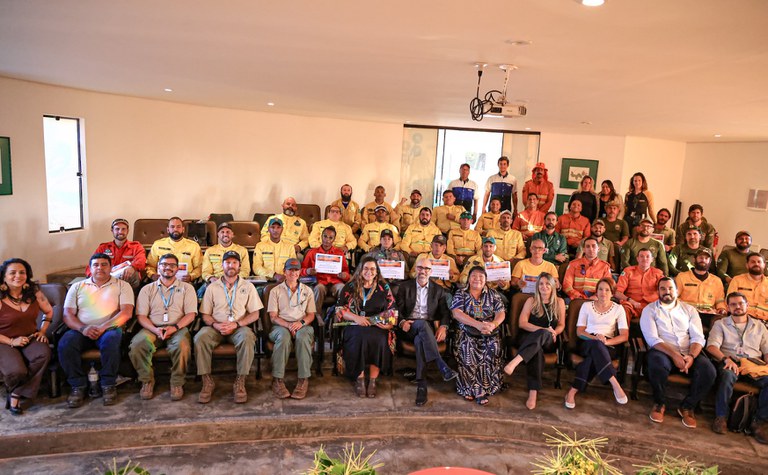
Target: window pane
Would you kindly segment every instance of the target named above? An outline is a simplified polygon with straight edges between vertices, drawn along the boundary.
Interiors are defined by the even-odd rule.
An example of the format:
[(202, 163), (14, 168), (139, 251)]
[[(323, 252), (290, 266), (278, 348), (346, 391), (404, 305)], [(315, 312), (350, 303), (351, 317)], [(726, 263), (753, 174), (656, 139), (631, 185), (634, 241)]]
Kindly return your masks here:
[(46, 170), (49, 232), (57, 232), (65, 230), (79, 229), (83, 227), (82, 196), (80, 170), (79, 119), (49, 117), (44, 116), (44, 139)]

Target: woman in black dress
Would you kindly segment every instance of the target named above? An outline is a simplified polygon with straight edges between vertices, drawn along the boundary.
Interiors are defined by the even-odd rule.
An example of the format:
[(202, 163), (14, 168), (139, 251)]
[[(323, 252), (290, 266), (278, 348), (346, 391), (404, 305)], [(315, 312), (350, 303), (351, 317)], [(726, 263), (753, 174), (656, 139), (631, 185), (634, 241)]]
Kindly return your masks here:
[(591, 224), (596, 218), (598, 213), (598, 197), (594, 189), (594, 179), (588, 175), (582, 178), (579, 190), (573, 193), (569, 201), (569, 205), (573, 200), (578, 199), (582, 204), (582, 208), (581, 215), (586, 216)]
[(639, 225), (641, 220), (645, 218), (649, 219), (655, 223), (655, 214), (653, 208), (653, 197), (651, 193), (648, 189), (647, 181), (643, 173), (638, 172), (633, 175), (629, 186), (629, 190), (625, 197), (625, 212), (624, 219), (628, 224), (633, 235), (635, 234)]

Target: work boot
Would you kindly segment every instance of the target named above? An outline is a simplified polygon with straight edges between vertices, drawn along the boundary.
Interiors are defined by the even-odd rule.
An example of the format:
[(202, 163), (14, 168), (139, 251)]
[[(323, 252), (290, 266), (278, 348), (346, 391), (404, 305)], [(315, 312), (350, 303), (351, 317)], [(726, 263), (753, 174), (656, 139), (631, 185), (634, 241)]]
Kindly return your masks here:
[(679, 408), (677, 413), (681, 416), (683, 425), (688, 428), (692, 428), (692, 429), (697, 427), (697, 423), (695, 417), (693, 409), (689, 409)]
[(305, 398), (308, 390), (308, 378), (299, 378), (292, 394), (291, 393), (291, 398), (299, 400)]
[(756, 441), (762, 444), (768, 444), (768, 421), (761, 421), (754, 424), (754, 428), (753, 435)]
[(115, 404), (117, 397), (117, 393), (116, 386), (102, 386), (103, 400), (103, 406), (109, 406)]
[(202, 375), (202, 381), (203, 385), (198, 397), (198, 403), (206, 404), (210, 402), (212, 397), (212, 394), (215, 388), (215, 384), (213, 379), (210, 374)]
[(152, 399), (153, 395), (154, 385), (154, 381), (151, 380), (143, 383), (140, 392), (140, 398), (143, 400), (148, 400)]
[(72, 387), (70, 394), (67, 399), (67, 404), (68, 408), (77, 408), (83, 405), (86, 392), (86, 386), (80, 387)]
[(274, 396), (280, 399), (289, 398), (291, 394), (286, 387), (283, 379), (279, 378), (273, 378), (272, 383), (272, 391)]
[(178, 401), (182, 399), (184, 395), (184, 391), (182, 386), (177, 386), (171, 385), (170, 393), (170, 397), (171, 401)]
[(652, 409), (649, 415), (651, 421), (658, 423), (662, 423), (664, 419), (665, 409), (664, 405), (655, 404)]
[(246, 390), (245, 385), (246, 376), (238, 375), (235, 380), (233, 387), (233, 398), (235, 403), (241, 404), (247, 402), (247, 394)]
[(716, 416), (713, 423), (712, 428), (713, 432), (720, 434), (727, 434), (727, 424), (726, 417), (722, 416)]

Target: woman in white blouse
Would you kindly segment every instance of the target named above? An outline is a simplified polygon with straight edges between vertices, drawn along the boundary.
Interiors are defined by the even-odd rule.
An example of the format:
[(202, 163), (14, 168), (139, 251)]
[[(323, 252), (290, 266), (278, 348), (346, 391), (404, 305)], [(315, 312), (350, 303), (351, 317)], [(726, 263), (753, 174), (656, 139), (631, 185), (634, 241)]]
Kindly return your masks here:
[(626, 404), (628, 400), (616, 377), (616, 371), (612, 364), (612, 360), (616, 353), (615, 347), (622, 344), (628, 340), (629, 331), (625, 312), (622, 306), (611, 300), (615, 291), (615, 282), (610, 278), (603, 278), (598, 283), (596, 289), (597, 300), (585, 302), (581, 307), (577, 323), (577, 335), (580, 339), (578, 347), (579, 353), (585, 358), (576, 368), (576, 374), (571, 389), (566, 393), (564, 405), (567, 409), (575, 409), (575, 397), (578, 392), (584, 390), (589, 382), (596, 376), (605, 384), (610, 383), (613, 389), (614, 397), (619, 404)]

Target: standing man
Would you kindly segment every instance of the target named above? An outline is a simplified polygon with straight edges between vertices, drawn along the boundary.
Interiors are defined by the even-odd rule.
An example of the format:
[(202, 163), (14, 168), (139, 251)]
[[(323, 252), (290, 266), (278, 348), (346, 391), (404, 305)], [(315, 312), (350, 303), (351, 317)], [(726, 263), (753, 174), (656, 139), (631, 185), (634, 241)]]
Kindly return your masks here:
[(637, 255), (637, 265), (626, 267), (619, 277), (616, 289), (615, 297), (624, 308), (629, 325), (633, 319), (639, 319), (645, 307), (658, 299), (658, 283), (665, 276), (660, 270), (651, 266), (653, 257), (649, 249), (642, 248)]
[(413, 263), (415, 259), (419, 254), (429, 252), (431, 248), (431, 243), (434, 236), (442, 234), (440, 230), (435, 224), (431, 222), (432, 213), (429, 207), (424, 207), (420, 210), (419, 217), (419, 222), (411, 225), (406, 231), (403, 239), (400, 244), (400, 249), (410, 257), (409, 265)]
[(345, 253), (348, 251), (353, 251), (357, 245), (357, 241), (351, 227), (341, 220), (341, 208), (336, 205), (331, 205), (329, 210), (328, 219), (316, 222), (313, 224), (309, 239), (309, 244), (311, 248), (315, 248), (321, 245), (321, 235), (324, 229), (331, 226), (335, 228), (335, 237), (334, 246), (339, 248)]
[[(419, 254), (416, 260), (425, 259), (429, 260), (430, 264), (433, 268), (436, 263), (440, 263), (444, 265), (447, 263), (449, 268), (449, 279), (433, 277), (430, 271), (430, 279), (438, 285), (445, 289), (449, 296), (454, 284), (458, 283), (460, 275), (458, 268), (454, 259), (446, 254), (447, 246), (447, 238), (441, 234), (433, 236), (431, 247), (431, 252)], [(411, 279), (416, 279), (416, 269), (412, 266), (410, 274)]]
[[(142, 277), (142, 273), (146, 266), (146, 254), (142, 245), (137, 241), (128, 240), (129, 222), (122, 218), (116, 218), (111, 225), (111, 229), (113, 237), (113, 241), (101, 243), (93, 254), (98, 254), (103, 253), (110, 257), (113, 265), (110, 272), (113, 277), (123, 280), (129, 283), (134, 289), (138, 287)], [(86, 266), (86, 276), (91, 277), (90, 266)]]
[(188, 327), (193, 321), (197, 312), (197, 300), (195, 291), (191, 284), (176, 279), (176, 272), (178, 265), (178, 258), (170, 253), (160, 257), (158, 267), (160, 276), (157, 281), (144, 286), (139, 293), (136, 306), (136, 317), (142, 328), (130, 342), (129, 357), (138, 374), (138, 378), (142, 385), (140, 392), (141, 399), (148, 400), (152, 398), (155, 382), (152, 358), (157, 349), (166, 346), (171, 360), (170, 398), (173, 402), (183, 399), (183, 387), (187, 370), (187, 365), (191, 355), (191, 338)]
[(595, 292), (598, 281), (603, 278), (611, 278), (611, 271), (608, 263), (598, 258), (598, 249), (599, 245), (596, 239), (592, 237), (589, 237), (584, 240), (584, 256), (570, 262), (567, 268), (563, 281), (563, 290), (569, 296), (571, 300), (580, 299), (598, 300)]
[(396, 225), (399, 221), (399, 216), (389, 203), (385, 202), (386, 193), (385, 189), (382, 185), (378, 185), (374, 190), (374, 200), (363, 207), (361, 214), (360, 226), (363, 227), (367, 224), (375, 221), (375, 210), (377, 206), (384, 206), (389, 213), (389, 223)]
[[(234, 235), (229, 223), (225, 222), (219, 225), (217, 231), (218, 243), (208, 248), (205, 252), (203, 257), (202, 274), (203, 281), (207, 284), (218, 279), (223, 275), (222, 260), (224, 253), (231, 251), (237, 252), (241, 257), (242, 264), (240, 274), (242, 278), (247, 279), (251, 271), (247, 249), (233, 242)], [(204, 285), (199, 294), (200, 299), (204, 294)]]
[(523, 188), (522, 195), (523, 201), (527, 203), (528, 198), (532, 193), (538, 196), (538, 210), (544, 213), (548, 212), (554, 200), (554, 186), (548, 179), (548, 170), (543, 162), (538, 162), (534, 167), (532, 171), (532, 178), (526, 181)]
[(200, 307), (201, 316), (205, 324), (194, 337), (194, 345), (197, 369), (197, 374), (202, 377), (202, 388), (198, 397), (198, 402), (204, 404), (209, 403), (216, 385), (212, 377), (212, 351), (225, 340), (234, 344), (237, 356), (237, 376), (233, 386), (234, 403), (245, 403), (247, 399), (245, 380), (250, 371), (254, 357), (256, 337), (250, 325), (259, 318), (259, 310), (264, 307), (252, 283), (239, 278), (240, 258), (238, 252), (230, 251), (223, 256), (223, 265), (224, 273), (221, 279), (213, 282), (207, 288)]
[(490, 210), (482, 214), (475, 226), (475, 230), (479, 232), (483, 236), (485, 236), (489, 230), (498, 229), (498, 225), (500, 217), (501, 203), (497, 197), (490, 200)]
[(447, 235), (452, 229), (459, 229), (459, 221), (461, 214), (465, 212), (464, 207), (455, 204), (455, 197), (452, 190), (446, 189), (443, 193), (443, 205), (435, 208), (433, 214), (435, 223), (442, 233)]
[(255, 247), (253, 255), (253, 271), (254, 275), (268, 279), (273, 279), (280, 283), (284, 278), (283, 272), (285, 263), (289, 258), (296, 258), (295, 247), (282, 239), (283, 223), (279, 218), (271, 218), (268, 223), (269, 239), (260, 241)]
[(716, 371), (709, 359), (702, 351), (705, 341), (700, 319), (695, 309), (689, 305), (677, 299), (677, 291), (673, 279), (664, 276), (658, 283), (658, 300), (648, 305), (642, 312), (640, 324), (643, 335), (650, 349), (647, 356), (649, 378), (653, 392), (654, 405), (649, 415), (651, 421), (658, 423), (663, 422), (666, 406), (666, 387), (669, 374), (674, 371), (690, 375), (691, 382), (687, 396), (683, 400), (677, 412), (681, 416), (683, 425), (688, 428), (695, 428), (697, 425), (693, 409), (709, 391), (715, 381)]
[(112, 265), (110, 257), (105, 254), (94, 254), (89, 261), (91, 277), (72, 285), (68, 290), (64, 304), (63, 320), (69, 329), (61, 338), (58, 344), (58, 358), (71, 389), (67, 402), (68, 408), (76, 408), (82, 406), (86, 391), (87, 376), (82, 365), (82, 352), (91, 348), (97, 348), (100, 354), (101, 366), (99, 377), (104, 406), (115, 404), (117, 398), (116, 383), (121, 355), (122, 328), (132, 315), (134, 307), (134, 294), (129, 284), (110, 275)]
[(716, 321), (710, 331), (706, 349), (709, 354), (716, 362), (718, 373), (718, 383), (716, 391), (715, 419), (712, 428), (715, 433), (722, 434), (727, 433), (727, 420), (730, 410), (730, 402), (734, 385), (738, 379), (746, 379), (760, 388), (758, 407), (754, 424), (756, 428), (753, 434), (758, 443), (768, 444), (768, 376), (753, 378), (741, 372), (739, 364), (741, 358), (754, 358), (768, 364), (768, 331), (764, 325), (747, 315), (747, 298), (742, 294), (735, 292), (728, 295), (727, 300), (730, 316)]
[(339, 208), (341, 216), (341, 220), (350, 227), (353, 233), (357, 233), (361, 228), (360, 224), (361, 214), (361, 208), (352, 198), (353, 188), (348, 184), (343, 184), (340, 190), (340, 198), (334, 201), (330, 205), (331, 207), (336, 206)]
[(582, 205), (581, 200), (575, 199), (569, 204), (570, 213), (559, 217), (555, 230), (565, 237), (569, 256), (574, 256), (577, 248), (582, 239), (590, 236), (591, 230), (591, 226), (588, 218), (581, 215)]
[(728, 289), (728, 293), (735, 292), (739, 292), (745, 295), (749, 306), (748, 311), (749, 315), (759, 319), (764, 323), (768, 322), (768, 279), (765, 275), (766, 265), (762, 254), (752, 252), (747, 255), (747, 263), (748, 273), (739, 275), (733, 278), (730, 283)]
[(539, 200), (537, 194), (529, 193), (526, 199), (526, 207), (514, 220), (512, 227), (517, 230), (520, 231), (526, 241), (530, 240), (534, 234), (540, 232), (543, 228), (545, 217), (545, 212), (540, 211), (538, 205)]
[(460, 227), (457, 229), (452, 229), (448, 235), (448, 254), (452, 256), (460, 268), (462, 268), (467, 259), (479, 253), (481, 249), (483, 238), (478, 232), (469, 228), (472, 218), (471, 213), (465, 211), (460, 214)]
[(653, 228), (653, 223), (649, 218), (645, 218), (640, 221), (637, 236), (627, 241), (621, 248), (621, 265), (622, 269), (632, 265), (638, 265), (637, 257), (641, 249), (646, 249), (650, 251), (652, 255), (652, 265), (661, 270), (664, 275), (668, 275), (670, 271), (668, 264), (667, 256), (664, 250), (664, 246), (661, 242), (650, 237), (651, 231)]
[(431, 268), (431, 262), (425, 258), (420, 258), (415, 263), (416, 279), (407, 281), (399, 288), (397, 301), (398, 309), (401, 319), (398, 325), (400, 337), (413, 342), (416, 349), (416, 376), (417, 390), (415, 404), (422, 407), (428, 400), (426, 377), (426, 371), (428, 363), (435, 361), (445, 382), (457, 378), (457, 373), (450, 368), (441, 357), (437, 344), (445, 341), (450, 320), (450, 315), (444, 289), (430, 280)]
[(726, 315), (727, 311), (725, 303), (724, 288), (721, 280), (709, 272), (711, 265), (712, 257), (710, 249), (702, 246), (695, 252), (695, 264), (691, 270), (679, 273), (675, 279), (679, 299), (693, 306), (701, 313)]
[(736, 233), (735, 243), (736, 247), (723, 250), (720, 254), (717, 261), (718, 275), (724, 280), (724, 284), (728, 285), (734, 277), (748, 272), (747, 263), (747, 257), (750, 252), (752, 241), (751, 234), (747, 231), (743, 230)]
[[(301, 269), (301, 265), (298, 259), (292, 258), (285, 263), (285, 281), (272, 289), (269, 294), (268, 311), (273, 325), (268, 337), (274, 344), (272, 355), (272, 391), (275, 397), (282, 399), (290, 397), (294, 399), (305, 399), (308, 389), (308, 379), (311, 375), (312, 357), (312, 349), (314, 341), (314, 331), (312, 323), (316, 317), (316, 309), (312, 289), (298, 281)], [(298, 380), (293, 392), (289, 392), (284, 383), (285, 366), (292, 350), (294, 338), (298, 372)]]
[(179, 273), (178, 277), (185, 282), (193, 282), (202, 276), (202, 254), (201, 249), (198, 243), (194, 241), (183, 237), (185, 227), (182, 220), (178, 217), (173, 217), (169, 219), (167, 229), (168, 237), (159, 239), (154, 242), (151, 248), (147, 261), (146, 273), (153, 280), (157, 280), (159, 276), (157, 269), (157, 264), (161, 256), (170, 253), (176, 255), (179, 260)]
[(701, 241), (703, 245), (713, 250), (714, 246), (715, 237), (717, 233), (715, 228), (703, 217), (703, 207), (699, 204), (694, 204), (689, 207), (688, 214), (688, 218), (678, 226), (677, 236), (685, 236), (688, 229), (697, 228), (701, 231)]
[(544, 227), (541, 231), (534, 234), (531, 241), (539, 239), (544, 243), (545, 251), (543, 258), (549, 262), (557, 266), (568, 260), (566, 239), (562, 235), (555, 231), (558, 218), (554, 212), (548, 212), (545, 216)]
[(498, 164), (499, 172), (489, 177), (485, 186), (485, 194), (483, 202), (483, 211), (487, 207), (490, 198), (496, 197), (500, 198), (502, 210), (512, 210), (515, 217), (518, 211), (517, 198), (517, 181), (515, 177), (508, 173), (509, 160), (505, 155), (498, 159)]
[(671, 213), (667, 208), (663, 208), (658, 211), (656, 218), (656, 221), (653, 232), (651, 236), (655, 239), (662, 241), (666, 251), (668, 253), (676, 246), (676, 235), (675, 230), (666, 225), (671, 218)]
[[(269, 217), (266, 221), (267, 223), (272, 222), (273, 217), (279, 219), (283, 224), (283, 230), (281, 236), (282, 240), (294, 246), (295, 252), (298, 255), (309, 246), (308, 241), (309, 234), (306, 222), (300, 217), (296, 216), (297, 210), (297, 205), (296, 200), (292, 197), (287, 197), (281, 205), (283, 212)], [(269, 233), (268, 228), (264, 227), (261, 231), (261, 241), (266, 241)]]
[(471, 213), (473, 217), (473, 221), (476, 220), (478, 204), (477, 185), (474, 181), (469, 179), (470, 165), (465, 163), (459, 167), (460, 177), (450, 182), (447, 188), (452, 190), (456, 199), (456, 203)]
[(492, 237), (496, 240), (497, 246), (496, 254), (504, 260), (521, 259), (525, 257), (526, 252), (526, 248), (522, 234), (511, 227), (512, 219), (512, 211), (506, 210), (500, 213), (498, 229), (489, 230), (486, 237)]
[(317, 253), (344, 256), (344, 251), (333, 244), (336, 238), (336, 229), (332, 225), (322, 230), (322, 238), (320, 246), (311, 249), (305, 256), (302, 265), (301, 276), (312, 276), (316, 277), (317, 283), (313, 290), (316, 310), (322, 311), (323, 303), (328, 292), (337, 298), (344, 286), (350, 277), (348, 265), (346, 259), (342, 259), (342, 271), (337, 274), (318, 273), (315, 268), (316, 259)]
[(369, 252), (375, 246), (379, 245), (380, 237), (383, 230), (388, 230), (392, 232), (393, 236), (396, 236), (395, 240), (395, 244), (400, 243), (400, 234), (398, 228), (389, 222), (389, 214), (386, 207), (380, 205), (375, 208), (376, 221), (365, 225), (358, 241), (358, 247), (364, 252)]
[(417, 189), (413, 189), (410, 195), (410, 203), (407, 198), (402, 198), (400, 203), (395, 207), (395, 211), (400, 217), (399, 222), (395, 224), (402, 234), (411, 224), (418, 221), (418, 215), (422, 205), (421, 206), (422, 193)]

